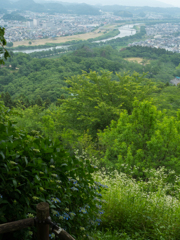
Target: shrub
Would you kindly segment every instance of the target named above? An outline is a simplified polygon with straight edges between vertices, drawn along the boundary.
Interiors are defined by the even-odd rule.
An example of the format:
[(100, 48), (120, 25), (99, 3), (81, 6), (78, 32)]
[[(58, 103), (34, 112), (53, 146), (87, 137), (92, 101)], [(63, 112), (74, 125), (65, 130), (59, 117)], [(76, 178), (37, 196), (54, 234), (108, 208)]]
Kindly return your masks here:
[[(146, 168), (157, 168), (164, 165), (166, 168), (175, 170), (178, 174), (180, 171), (180, 166), (179, 162), (180, 154), (180, 148), (179, 144), (180, 138), (180, 126), (179, 115), (175, 118), (166, 116), (166, 112), (158, 111), (156, 107), (150, 102), (145, 100), (143, 101), (139, 101), (135, 100), (133, 104), (133, 110), (131, 115), (124, 111), (121, 112), (120, 117), (118, 121), (112, 121), (110, 127), (108, 127), (103, 131), (98, 134), (100, 142), (103, 145), (105, 154), (102, 160), (103, 160), (106, 166), (120, 168), (121, 164), (127, 164), (132, 167), (136, 166), (140, 169), (135, 173), (133, 177), (142, 177), (142, 170)], [(123, 172), (129, 173), (126, 168)]]
[[(111, 236), (113, 231), (121, 233), (123, 237), (118, 239), (155, 240), (176, 240), (180, 239), (180, 215), (179, 198), (180, 200), (179, 189), (180, 181), (179, 177), (175, 175), (174, 171), (170, 171), (167, 175), (167, 170), (164, 168), (160, 168), (156, 170), (145, 169), (144, 172), (148, 172), (149, 178), (145, 181), (141, 180), (137, 181), (123, 173), (119, 173), (115, 170), (110, 176), (100, 173), (95, 177), (104, 184), (108, 184), (109, 190), (102, 194), (103, 198), (107, 202), (102, 206), (105, 212), (102, 218), (101, 228), (111, 230)], [(170, 183), (166, 183), (169, 174), (174, 176), (176, 180), (175, 180), (174, 184)], [(173, 193), (174, 196), (169, 195)]]
[[(98, 225), (97, 219), (100, 214), (100, 201), (101, 196), (99, 196), (102, 186), (93, 181), (92, 174), (96, 169), (87, 158), (75, 155), (71, 157), (67, 154), (60, 142), (57, 140), (52, 141), (39, 135), (37, 131), (32, 131), (28, 134), (23, 131), (17, 130), (13, 122), (9, 120), (9, 115), (13, 112), (9, 110), (0, 102), (0, 183), (0, 224), (21, 219), (27, 218), (29, 214), (35, 214), (35, 207), (37, 203), (44, 201), (50, 204), (52, 220), (60, 224), (66, 230), (73, 235), (81, 235), (90, 227)], [(11, 234), (10, 239), (28, 239), (28, 230), (23, 230)], [(6, 233), (2, 238), (6, 240)]]

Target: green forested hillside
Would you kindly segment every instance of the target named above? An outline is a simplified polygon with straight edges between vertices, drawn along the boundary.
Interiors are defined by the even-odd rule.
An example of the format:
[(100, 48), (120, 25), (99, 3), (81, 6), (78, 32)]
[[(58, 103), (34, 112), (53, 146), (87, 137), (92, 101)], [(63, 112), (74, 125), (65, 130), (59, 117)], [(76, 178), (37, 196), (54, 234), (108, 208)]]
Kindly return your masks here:
[[(128, 48), (123, 51), (118, 51), (113, 49), (109, 46), (100, 48), (94, 48), (92, 49), (84, 46), (79, 49), (68, 54), (60, 56), (55, 59), (37, 59), (25, 54), (14, 54), (8, 61), (5, 67), (0, 69), (0, 92), (9, 92), (13, 100), (20, 97), (21, 95), (25, 95), (30, 101), (34, 100), (38, 95), (45, 101), (48, 97), (52, 102), (56, 102), (59, 97), (63, 94), (67, 95), (67, 91), (63, 90), (63, 86), (67, 86), (65, 79), (78, 74), (80, 74), (84, 71), (89, 72), (90, 70), (98, 72), (102, 70), (105, 70), (113, 72), (112, 78), (117, 79), (115, 72), (120, 73), (129, 72), (130, 76), (135, 71), (140, 74), (147, 73), (146, 77), (158, 83), (162, 82), (167, 83), (177, 75), (178, 71), (176, 68), (179, 63), (180, 55), (169, 53), (163, 50), (156, 50), (149, 52), (148, 48)], [(129, 62), (124, 59), (127, 57), (141, 57), (150, 60), (149, 62), (143, 65), (136, 63)], [(34, 56), (35, 52), (31, 55)]]
[(4, 14), (2, 18), (3, 20), (7, 21), (11, 20), (12, 22), (12, 20), (19, 21), (27, 21), (27, 19), (21, 15), (15, 12), (10, 13), (12, 14)]
[[(71, 234), (78, 240), (93, 239), (102, 240), (180, 240), (180, 196), (179, 192), (180, 180), (179, 176), (180, 170), (180, 113), (179, 108), (180, 90), (179, 86), (172, 86), (169, 81), (180, 74), (180, 54), (173, 54), (164, 50), (135, 47), (117, 50), (118, 41), (113, 41), (112, 46), (96, 47), (82, 45), (77, 49), (59, 54), (55, 51), (45, 53), (21, 54), (13, 54), (0, 69), (0, 171), (0, 224), (34, 216), (36, 204), (41, 201), (50, 203), (52, 219)], [(36, 239), (36, 230), (31, 229), (0, 236), (0, 240), (18, 239), (31, 240)], [(131, 62), (130, 58), (141, 58), (141, 63)], [(50, 239), (56, 238), (51, 232)]]

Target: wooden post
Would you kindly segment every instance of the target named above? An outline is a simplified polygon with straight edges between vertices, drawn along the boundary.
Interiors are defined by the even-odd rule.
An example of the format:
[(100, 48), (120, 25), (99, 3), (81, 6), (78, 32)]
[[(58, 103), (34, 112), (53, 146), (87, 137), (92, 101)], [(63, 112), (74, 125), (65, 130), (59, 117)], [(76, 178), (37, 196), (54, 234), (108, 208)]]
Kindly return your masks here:
[(49, 224), (45, 224), (45, 218), (46, 220), (49, 216), (49, 204), (44, 202), (40, 202), (42, 203), (37, 204), (36, 208), (37, 216), (37, 240), (49, 240)]

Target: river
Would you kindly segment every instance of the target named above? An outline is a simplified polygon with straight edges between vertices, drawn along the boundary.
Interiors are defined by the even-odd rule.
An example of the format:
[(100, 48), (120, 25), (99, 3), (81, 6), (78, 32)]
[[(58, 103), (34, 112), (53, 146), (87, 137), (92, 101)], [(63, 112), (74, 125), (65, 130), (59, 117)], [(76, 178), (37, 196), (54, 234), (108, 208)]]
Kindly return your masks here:
[(37, 52), (47, 51), (55, 49), (61, 49), (62, 48), (67, 49), (68, 48), (67, 44), (66, 46), (59, 46), (47, 48), (34, 49), (28, 50), (15, 50), (12, 52), (17, 53), (24, 53), (28, 54), (32, 53)]
[(134, 35), (136, 34), (136, 30), (132, 28), (136, 25), (140, 25), (138, 24), (131, 24), (129, 25), (125, 25), (117, 29), (121, 32), (117, 35), (117, 36), (102, 40), (96, 41), (94, 42), (97, 43), (104, 42), (119, 38), (122, 38), (128, 36)]
[[(96, 43), (97, 43), (109, 41), (113, 39), (122, 38), (128, 36), (134, 35), (136, 34), (136, 30), (132, 28), (136, 25), (140, 25), (138, 23), (136, 24), (125, 25), (119, 28), (118, 28), (120, 32), (117, 36), (102, 40), (96, 41), (93, 42)], [(52, 50), (55, 48), (56, 49), (62, 48), (66, 49), (70, 46), (55, 46), (57, 47), (43, 48), (39, 49), (23, 50), (14, 50), (13, 52), (15, 53), (20, 52), (28, 54), (35, 52), (47, 51)]]

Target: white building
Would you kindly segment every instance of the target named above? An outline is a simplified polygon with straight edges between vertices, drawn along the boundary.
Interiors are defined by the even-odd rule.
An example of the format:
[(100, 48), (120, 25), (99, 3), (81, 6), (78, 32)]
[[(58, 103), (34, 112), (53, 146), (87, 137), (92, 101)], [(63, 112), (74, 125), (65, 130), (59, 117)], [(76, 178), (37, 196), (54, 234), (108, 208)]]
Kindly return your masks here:
[(34, 27), (37, 27), (39, 24), (39, 20), (37, 19), (33, 19), (33, 23)]
[(32, 28), (34, 26), (33, 21), (28, 21), (26, 24), (26, 25), (28, 28)]

